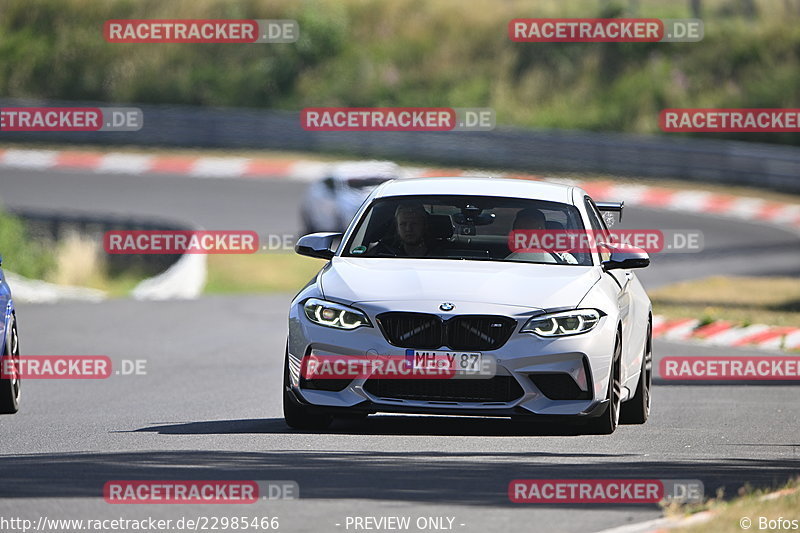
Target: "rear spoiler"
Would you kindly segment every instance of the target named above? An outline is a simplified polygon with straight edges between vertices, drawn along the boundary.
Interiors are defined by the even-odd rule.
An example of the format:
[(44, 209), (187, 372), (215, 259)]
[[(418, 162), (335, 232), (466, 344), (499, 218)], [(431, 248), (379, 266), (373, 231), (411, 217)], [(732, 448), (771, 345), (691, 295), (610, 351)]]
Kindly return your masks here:
[(614, 212), (619, 213), (619, 220), (621, 221), (622, 217), (622, 213), (624, 206), (624, 201), (619, 202), (596, 202), (597, 209), (602, 213), (605, 212)]

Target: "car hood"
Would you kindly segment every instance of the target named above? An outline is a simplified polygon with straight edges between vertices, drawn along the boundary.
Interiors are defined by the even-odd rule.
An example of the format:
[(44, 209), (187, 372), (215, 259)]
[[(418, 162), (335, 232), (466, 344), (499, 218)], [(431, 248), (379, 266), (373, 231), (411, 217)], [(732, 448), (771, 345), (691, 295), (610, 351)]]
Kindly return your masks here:
[(320, 277), (321, 289), (324, 296), (345, 303), (426, 300), (437, 300), (443, 302), (468, 302), (509, 305), (539, 309), (576, 306), (600, 277), (598, 267), (566, 265), (543, 265), (514, 262), (389, 258), (354, 258), (334, 257)]

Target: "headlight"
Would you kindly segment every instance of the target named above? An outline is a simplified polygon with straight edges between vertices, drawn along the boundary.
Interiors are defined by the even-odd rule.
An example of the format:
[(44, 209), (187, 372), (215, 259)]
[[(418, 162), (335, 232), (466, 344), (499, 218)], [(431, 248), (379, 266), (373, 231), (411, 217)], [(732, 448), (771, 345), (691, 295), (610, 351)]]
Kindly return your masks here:
[(307, 318), (314, 323), (324, 326), (340, 329), (351, 330), (362, 326), (373, 327), (365, 314), (353, 308), (336, 303), (313, 298), (311, 298), (304, 303), (304, 311)]
[(522, 328), (520, 332), (529, 332), (544, 337), (551, 337), (575, 335), (587, 332), (593, 329), (597, 324), (602, 315), (599, 311), (592, 309), (581, 309), (545, 314), (531, 318)]

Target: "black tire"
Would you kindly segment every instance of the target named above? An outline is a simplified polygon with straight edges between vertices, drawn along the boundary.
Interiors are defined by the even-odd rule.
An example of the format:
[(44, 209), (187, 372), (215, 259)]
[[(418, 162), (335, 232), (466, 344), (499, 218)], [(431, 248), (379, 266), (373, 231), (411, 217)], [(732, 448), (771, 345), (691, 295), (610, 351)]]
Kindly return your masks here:
[[(12, 414), (18, 412), (19, 406), (21, 383), (21, 379), (16, 371), (16, 378), (0, 379), (0, 414)], [(12, 361), (16, 369), (19, 370), (19, 344), (15, 317), (12, 315), (5, 345), (3, 347), (3, 365), (6, 366), (8, 360)]]
[(302, 430), (320, 430), (328, 428), (333, 420), (333, 416), (322, 414), (310, 413), (305, 407), (297, 403), (292, 392), (289, 378), (288, 359), (288, 353), (286, 354), (284, 366), (283, 395), (283, 408), (284, 420), (289, 427)]
[(644, 351), (641, 371), (637, 386), (637, 391), (630, 401), (624, 403), (620, 420), (621, 424), (644, 424), (648, 419), (650, 410), (651, 402), (652, 368), (652, 326), (648, 323), (648, 329)]
[(620, 371), (621, 365), (621, 337), (618, 332), (616, 339), (607, 393), (607, 399), (610, 400), (603, 414), (596, 418), (590, 419), (587, 424), (587, 434), (608, 435), (613, 433), (616, 429), (619, 423), (621, 391), (621, 375)]

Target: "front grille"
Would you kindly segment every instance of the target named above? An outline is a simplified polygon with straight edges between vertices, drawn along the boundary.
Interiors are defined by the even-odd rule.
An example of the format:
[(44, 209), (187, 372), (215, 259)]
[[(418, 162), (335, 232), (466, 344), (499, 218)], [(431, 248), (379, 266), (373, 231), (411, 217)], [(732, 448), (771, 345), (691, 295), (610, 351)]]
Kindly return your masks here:
[(418, 313), (390, 312), (378, 315), (378, 321), (387, 340), (394, 345), (407, 348), (433, 349), (442, 346), (443, 326), (441, 319), (435, 315)]
[(513, 332), (517, 322), (507, 317), (486, 315), (464, 315), (454, 317), (447, 322), (448, 341), (446, 345), (455, 350), (492, 350), (500, 348), (508, 339)]
[(437, 315), (417, 313), (389, 312), (378, 316), (378, 322), (387, 340), (393, 345), (406, 348), (433, 349), (444, 346), (456, 350), (494, 350), (500, 348), (508, 339), (515, 329), (516, 321), (508, 317), (489, 315), (464, 315), (456, 316), (445, 321)]
[(424, 379), (420, 380), (400, 379), (391, 380), (377, 379), (369, 379), (363, 387), (368, 392), (380, 398), (426, 401), (472, 402), (499, 402), (506, 403), (517, 399), (522, 396), (523, 392), (522, 388), (514, 378), (509, 376), (496, 376), (490, 379), (452, 379), (442, 380)]

